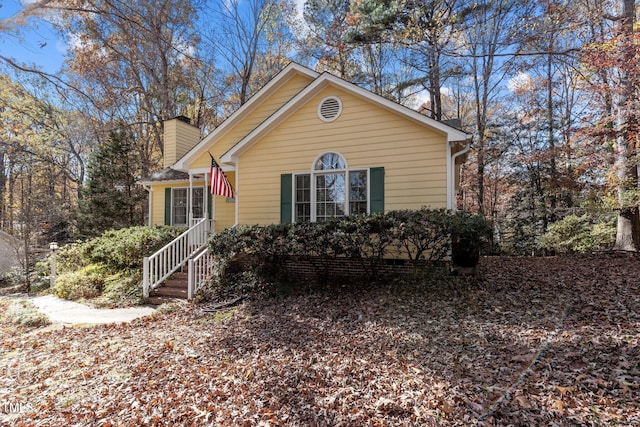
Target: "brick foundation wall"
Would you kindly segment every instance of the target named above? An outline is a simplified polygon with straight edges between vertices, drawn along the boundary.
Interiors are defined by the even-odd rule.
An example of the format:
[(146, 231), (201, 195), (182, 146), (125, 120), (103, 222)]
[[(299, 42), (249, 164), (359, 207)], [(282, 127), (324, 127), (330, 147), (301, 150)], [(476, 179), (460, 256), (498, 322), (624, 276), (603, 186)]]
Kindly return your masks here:
[[(371, 280), (372, 276), (376, 279), (386, 279), (400, 276), (414, 272), (416, 268), (425, 268), (438, 265), (443, 267), (444, 263), (438, 263), (422, 261), (415, 264), (409, 260), (401, 259), (385, 259), (373, 267), (367, 264), (367, 260), (354, 259), (339, 257), (322, 259), (318, 257), (292, 257), (285, 262), (281, 272), (284, 279), (291, 281), (317, 282), (321, 283), (330, 280), (348, 281)], [(235, 260), (233, 268), (236, 271), (249, 268), (253, 264), (249, 258)]]

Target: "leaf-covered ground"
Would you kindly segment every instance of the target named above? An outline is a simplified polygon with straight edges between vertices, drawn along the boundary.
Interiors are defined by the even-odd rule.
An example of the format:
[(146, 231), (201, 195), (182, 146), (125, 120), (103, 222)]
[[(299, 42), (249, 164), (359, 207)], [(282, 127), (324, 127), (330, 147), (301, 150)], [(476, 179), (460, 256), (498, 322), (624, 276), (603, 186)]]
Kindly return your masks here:
[(482, 279), (460, 278), (432, 283), (417, 290), (386, 285), (373, 289), (331, 290), (245, 302), (237, 307), (213, 313), (194, 306), (126, 324), (64, 329), (28, 329), (0, 320), (0, 424), (35, 426), (131, 426), (146, 425), (243, 426), (274, 425), (308, 426), (549, 425), (640, 425), (640, 256), (624, 254), (602, 254), (582, 257), (524, 258), (490, 258), (482, 260)]

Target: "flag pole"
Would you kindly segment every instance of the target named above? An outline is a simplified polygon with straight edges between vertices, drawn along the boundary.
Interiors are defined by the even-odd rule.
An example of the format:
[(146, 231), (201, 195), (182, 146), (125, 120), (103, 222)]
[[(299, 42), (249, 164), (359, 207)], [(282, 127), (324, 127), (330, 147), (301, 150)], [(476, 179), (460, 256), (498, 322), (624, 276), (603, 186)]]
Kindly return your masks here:
[(216, 208), (217, 200), (215, 197), (217, 195), (226, 197), (227, 199), (235, 197), (235, 192), (224, 171), (220, 165), (215, 160), (212, 154), (209, 152), (211, 160), (211, 193), (214, 197), (213, 205), (213, 210), (217, 215)]
[[(214, 171), (210, 170), (209, 183), (209, 187), (210, 196), (212, 199), (212, 209), (211, 220), (212, 230), (209, 231), (211, 232), (215, 232), (216, 224), (217, 213), (216, 204), (217, 198), (215, 194), (213, 194), (212, 180), (213, 176), (213, 172)], [(212, 154), (208, 151), (208, 153), (210, 156), (213, 165), (214, 158)]]

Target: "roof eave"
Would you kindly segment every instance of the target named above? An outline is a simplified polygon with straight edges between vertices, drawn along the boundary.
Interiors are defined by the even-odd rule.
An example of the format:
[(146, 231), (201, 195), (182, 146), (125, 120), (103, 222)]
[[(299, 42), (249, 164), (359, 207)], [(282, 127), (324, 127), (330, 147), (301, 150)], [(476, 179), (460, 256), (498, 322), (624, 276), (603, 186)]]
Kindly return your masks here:
[(315, 80), (320, 74), (295, 62), (292, 62), (280, 72), (252, 97), (221, 124), (184, 155), (174, 164), (173, 168), (177, 170), (188, 171), (188, 163), (203, 154), (207, 148), (214, 144), (228, 132), (232, 129), (235, 123), (247, 116), (266, 98), (272, 94), (282, 86), (286, 82), (298, 74), (304, 75)]
[(332, 83), (345, 90), (372, 101), (387, 109), (402, 115), (447, 136), (447, 142), (455, 142), (470, 141), (473, 136), (448, 125), (423, 115), (416, 111), (389, 100), (328, 73), (323, 73), (312, 83), (285, 104), (272, 115), (221, 156), (221, 161), (227, 163), (237, 163), (238, 156), (247, 150), (258, 139), (267, 133), (293, 113), (305, 103), (307, 98), (320, 91)]

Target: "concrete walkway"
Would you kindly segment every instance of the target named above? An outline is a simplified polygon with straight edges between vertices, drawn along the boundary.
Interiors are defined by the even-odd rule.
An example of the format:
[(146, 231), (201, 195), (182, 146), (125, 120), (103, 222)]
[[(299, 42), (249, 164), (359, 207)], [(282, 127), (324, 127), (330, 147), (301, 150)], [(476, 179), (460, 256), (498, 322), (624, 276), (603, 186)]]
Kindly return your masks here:
[(87, 306), (79, 303), (58, 298), (51, 295), (30, 297), (29, 299), (32, 303), (54, 323), (71, 324), (92, 324), (115, 323), (128, 322), (132, 320), (152, 314), (155, 310), (154, 308), (145, 306), (137, 307), (109, 309), (100, 309)]

